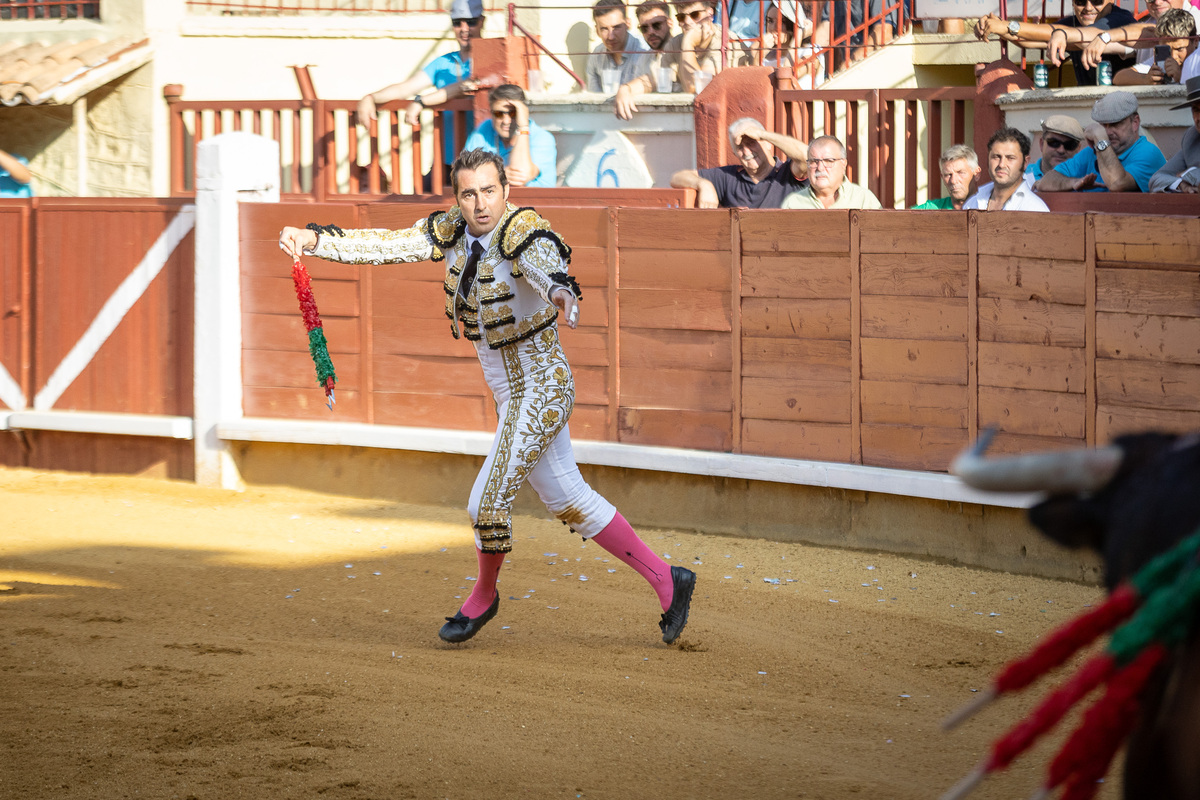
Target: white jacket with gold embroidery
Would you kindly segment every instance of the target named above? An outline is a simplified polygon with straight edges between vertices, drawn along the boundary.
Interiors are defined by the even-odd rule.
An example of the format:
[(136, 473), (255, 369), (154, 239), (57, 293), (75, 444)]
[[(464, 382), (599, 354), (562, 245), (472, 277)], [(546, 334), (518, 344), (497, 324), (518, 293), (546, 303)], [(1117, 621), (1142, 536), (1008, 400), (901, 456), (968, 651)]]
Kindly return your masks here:
[(559, 309), (548, 299), (553, 288), (564, 287), (580, 299), (581, 293), (575, 279), (567, 273), (571, 250), (533, 208), (517, 208), (508, 203), (489, 247), (477, 265), (477, 277), (466, 298), (459, 296), (460, 273), (467, 260), (466, 223), (457, 205), (446, 212), (437, 212), (406, 230), (362, 229), (320, 234), (313, 254), (321, 258), (347, 264), (383, 264), (446, 260), (445, 309), (454, 337), (460, 339), (459, 322), (467, 339), (474, 341), (484, 339), (492, 350), (526, 338), (554, 323)]

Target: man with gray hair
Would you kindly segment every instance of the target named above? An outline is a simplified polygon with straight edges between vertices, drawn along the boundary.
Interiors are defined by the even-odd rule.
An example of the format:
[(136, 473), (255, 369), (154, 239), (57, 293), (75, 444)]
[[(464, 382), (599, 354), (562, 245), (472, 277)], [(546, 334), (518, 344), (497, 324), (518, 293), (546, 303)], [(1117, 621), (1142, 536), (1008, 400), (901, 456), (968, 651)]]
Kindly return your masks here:
[[(730, 143), (741, 164), (700, 170), (681, 170), (671, 177), (671, 187), (697, 190), (699, 208), (780, 208), (783, 200), (788, 194), (806, 187), (808, 147), (798, 139), (766, 130), (762, 123), (750, 116), (734, 121), (728, 129)], [(787, 158), (778, 162), (774, 155), (776, 148)]]
[(781, 207), (787, 209), (881, 209), (881, 203), (871, 191), (846, 179), (847, 161), (847, 151), (841, 141), (832, 136), (820, 136), (809, 143), (809, 185), (785, 198)]
[(1083, 131), (1089, 147), (1084, 147), (1074, 156), (1045, 174), (1033, 187), (1039, 192), (1078, 191), (1116, 191), (1148, 192), (1150, 177), (1167, 162), (1162, 152), (1141, 133), (1137, 97), (1129, 92), (1113, 90), (1095, 103), (1092, 114), (1094, 122)]
[(946, 197), (934, 198), (913, 207), (912, 210), (962, 210), (964, 202), (972, 195), (972, 186), (980, 171), (977, 155), (972, 148), (962, 144), (956, 144), (945, 150), (940, 157), (941, 178), (949, 193)]

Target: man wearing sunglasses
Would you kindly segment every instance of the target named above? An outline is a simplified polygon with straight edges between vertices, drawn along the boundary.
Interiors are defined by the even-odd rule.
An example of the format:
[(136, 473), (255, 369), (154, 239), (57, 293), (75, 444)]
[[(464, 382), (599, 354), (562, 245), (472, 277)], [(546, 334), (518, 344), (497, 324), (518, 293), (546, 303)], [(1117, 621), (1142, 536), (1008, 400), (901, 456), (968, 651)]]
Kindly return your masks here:
[(588, 92), (603, 92), (603, 71), (608, 70), (617, 70), (619, 87), (648, 70), (650, 48), (639, 38), (630, 32), (626, 6), (623, 0), (598, 0), (592, 8), (595, 31), (601, 42), (588, 56), (586, 68), (586, 87)]
[(1136, 96), (1126, 91), (1111, 91), (1095, 103), (1092, 114), (1093, 123), (1083, 132), (1089, 146), (1081, 148), (1076, 155), (1047, 172), (1034, 186), (1040, 192), (1065, 191), (1111, 191), (1148, 192), (1151, 176), (1167, 162), (1161, 151), (1140, 132), (1140, 118)]
[[(414, 98), (406, 109), (405, 121), (409, 126), (416, 123), (423, 107), (440, 105), (450, 100), (475, 91), (478, 87), (470, 80), (472, 40), (481, 36), (484, 21), (482, 0), (453, 0), (450, 9), (452, 28), (458, 49), (440, 56), (410, 78), (366, 95), (357, 104), (357, 117), (363, 125), (377, 118), (377, 106), (405, 98)], [(453, 162), (457, 152), (453, 138), (453, 112), (443, 112), (445, 136), (444, 159), (447, 166)], [(469, 130), (474, 124), (473, 115), (468, 115), (467, 124)], [(432, 93), (420, 94), (430, 88), (436, 89)]]
[(490, 90), (488, 96), (492, 118), (482, 123), (468, 136), (464, 150), (482, 149), (499, 154), (503, 160), (509, 186), (552, 187), (556, 185), (557, 161), (556, 143), (552, 134), (530, 119), (524, 91), (517, 85), (503, 84)]
[(619, 87), (615, 98), (614, 112), (619, 119), (628, 120), (637, 112), (635, 97), (648, 93), (657, 92), (657, 69), (664, 68), (670, 70), (672, 78), (671, 91), (678, 91), (679, 50), (678, 37), (672, 38), (670, 7), (662, 0), (644, 0), (636, 9), (635, 14), (638, 21), (638, 29), (651, 51), (651, 56), (645, 63), (645, 71)]
[(1083, 127), (1077, 120), (1067, 115), (1054, 115), (1042, 121), (1041, 157), (1025, 169), (1025, 181), (1032, 183), (1042, 178), (1044, 174), (1074, 156), (1078, 151), (1084, 137)]
[[(975, 29), (976, 37), (986, 42), (991, 34), (1027, 49), (1047, 49), (1055, 66), (1061, 64), (1061, 58), (1057, 54), (1065, 50), (1073, 65), (1077, 85), (1095, 85), (1097, 81), (1095, 62), (1091, 57), (1085, 58), (1083, 48), (1095, 38), (1104, 50), (1103, 59), (1112, 63), (1113, 73), (1130, 66), (1134, 63), (1131, 49), (1113, 41), (1113, 30), (1135, 23), (1135, 19), (1130, 12), (1118, 7), (1110, 0), (1072, 0), (1074, 13), (1052, 24), (1002, 19), (992, 13), (979, 19)], [(1072, 33), (1072, 29), (1091, 29), (1096, 31), (1093, 37), (1085, 39), (1079, 31)]]

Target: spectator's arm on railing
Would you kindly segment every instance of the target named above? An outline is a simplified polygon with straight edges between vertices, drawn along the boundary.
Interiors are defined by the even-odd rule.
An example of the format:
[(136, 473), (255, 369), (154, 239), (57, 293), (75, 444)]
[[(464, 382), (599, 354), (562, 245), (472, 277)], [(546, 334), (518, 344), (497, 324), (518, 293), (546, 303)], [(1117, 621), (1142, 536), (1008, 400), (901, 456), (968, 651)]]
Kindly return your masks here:
[(691, 189), (697, 192), (697, 208), (716, 208), (720, 207), (719, 201), (714, 184), (710, 181), (700, 176), (696, 170), (682, 170), (673, 174), (670, 183), (673, 188)]
[(376, 106), (393, 101), (410, 98), (433, 85), (432, 81), (424, 71), (419, 71), (410, 78), (366, 95), (359, 101), (356, 111), (359, 120), (364, 124), (377, 118)]
[(480, 87), (477, 81), (467, 79), (435, 90), (420, 96), (419, 100), (410, 103), (407, 107), (405, 115), (406, 124), (412, 125), (418, 123), (421, 108), (433, 108), (477, 91)]
[(1010, 25), (1012, 21), (1002, 19), (994, 14), (988, 14), (977, 21), (974, 34), (982, 41), (987, 41), (994, 35), (1000, 39), (1017, 45), (1026, 49), (1039, 49), (1046, 48), (1052, 32), (1057, 26), (1046, 24), (1016, 21), (1017, 30), (1016, 34), (1012, 33)]
[(630, 120), (638, 110), (634, 98), (643, 94), (653, 92), (656, 88), (654, 80), (649, 73), (644, 73), (619, 87), (614, 101), (614, 112), (617, 117), (623, 120)]

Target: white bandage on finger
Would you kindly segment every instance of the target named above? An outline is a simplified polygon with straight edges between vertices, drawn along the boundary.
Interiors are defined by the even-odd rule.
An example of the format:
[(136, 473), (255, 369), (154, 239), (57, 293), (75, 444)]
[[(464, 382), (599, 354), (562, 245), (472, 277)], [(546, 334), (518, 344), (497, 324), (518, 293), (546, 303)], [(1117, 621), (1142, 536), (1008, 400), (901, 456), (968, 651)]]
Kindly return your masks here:
[(579, 309), (578, 305), (574, 305), (572, 309), (569, 316), (569, 323), (573, 326), (577, 323), (579, 314)]

